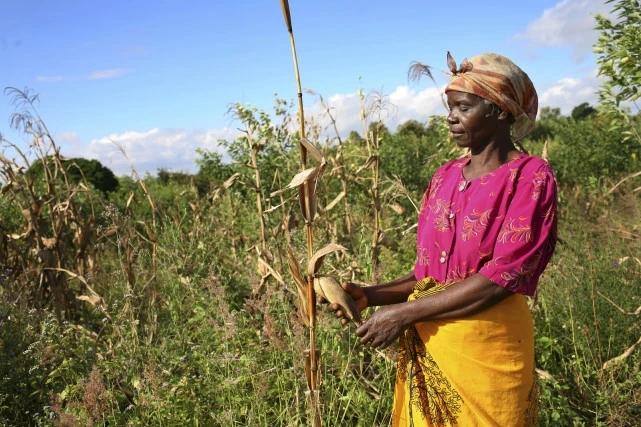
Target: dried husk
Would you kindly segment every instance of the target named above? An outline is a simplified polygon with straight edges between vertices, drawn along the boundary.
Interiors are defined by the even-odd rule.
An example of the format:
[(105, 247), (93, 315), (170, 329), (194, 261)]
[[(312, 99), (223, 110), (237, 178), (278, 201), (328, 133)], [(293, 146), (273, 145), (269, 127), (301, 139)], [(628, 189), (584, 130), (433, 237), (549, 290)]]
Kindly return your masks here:
[(315, 276), (321, 266), (324, 259), (328, 254), (339, 251), (344, 251), (347, 249), (343, 246), (335, 243), (331, 243), (314, 253), (308, 263), (308, 274), (314, 276)]

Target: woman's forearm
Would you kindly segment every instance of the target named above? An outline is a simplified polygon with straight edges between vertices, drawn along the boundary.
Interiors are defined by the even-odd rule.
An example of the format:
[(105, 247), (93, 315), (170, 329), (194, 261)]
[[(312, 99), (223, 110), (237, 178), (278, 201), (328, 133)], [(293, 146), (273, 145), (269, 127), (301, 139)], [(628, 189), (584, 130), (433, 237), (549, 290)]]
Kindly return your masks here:
[(413, 270), (410, 273), (392, 281), (383, 284), (365, 287), (363, 289), (368, 301), (368, 306), (379, 306), (399, 303), (407, 301), (408, 296), (410, 295), (414, 288), (416, 281)]
[(405, 304), (402, 311), (403, 323), (410, 325), (421, 321), (440, 320), (465, 317), (474, 314), (499, 302), (508, 296), (512, 295), (512, 292), (497, 285), (481, 274), (475, 274), (443, 291), (428, 297), (419, 299)]

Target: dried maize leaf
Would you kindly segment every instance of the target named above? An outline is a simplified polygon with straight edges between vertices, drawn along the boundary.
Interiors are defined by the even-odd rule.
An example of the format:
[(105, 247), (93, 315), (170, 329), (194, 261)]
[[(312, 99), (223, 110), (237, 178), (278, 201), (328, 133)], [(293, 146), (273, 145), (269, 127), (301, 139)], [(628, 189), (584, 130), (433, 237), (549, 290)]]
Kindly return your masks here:
[(320, 163), (325, 163), (325, 159), (319, 149), (314, 145), (306, 139), (302, 139), (301, 143), (307, 150), (308, 154), (315, 160)]
[(400, 215), (404, 214), (405, 212), (405, 208), (399, 204), (395, 203), (392, 203), (390, 206), (391, 209), (396, 213)]
[(308, 223), (313, 222), (316, 214), (316, 208), (317, 206), (316, 201), (315, 184), (316, 184), (315, 180), (307, 185), (307, 189), (309, 190), (309, 194), (306, 197), (306, 186), (302, 184), (299, 188), (299, 201), (301, 209), (301, 213)]
[(305, 182), (312, 179), (316, 178), (321, 170), (321, 166), (306, 169), (296, 174), (285, 188), (270, 193), (270, 197), (274, 197), (286, 191), (286, 190), (295, 188), (301, 186)]
[(42, 236), (41, 241), (44, 247), (48, 249), (52, 249), (56, 246), (57, 242), (57, 240), (55, 237), (49, 238), (43, 237)]
[(630, 356), (634, 352), (637, 347), (641, 345), (641, 336), (634, 344), (627, 349), (621, 354), (607, 361), (603, 364), (602, 369), (605, 370), (619, 364)]
[(11, 180), (0, 189), (0, 194), (4, 195), (5, 194), (10, 190), (11, 190), (14, 184), (14, 182), (15, 181)]
[(95, 295), (81, 295), (76, 297), (76, 299), (87, 302), (93, 306), (97, 306), (101, 301), (101, 297), (97, 295), (93, 294)]
[(331, 243), (316, 252), (311, 258), (308, 263), (308, 274), (314, 276), (315, 276), (321, 266), (324, 259), (328, 254), (339, 251), (346, 251), (346, 248), (343, 246), (335, 243)]
[(307, 348), (305, 351), (304, 349), (305, 359), (305, 370), (306, 378), (308, 386), (308, 389), (311, 389), (311, 382), (312, 375), (310, 351)]
[(133, 200), (134, 196), (134, 194), (135, 193), (131, 192), (127, 200), (126, 205), (126, 209), (128, 209), (130, 205)]
[(314, 288), (317, 294), (333, 304), (338, 304), (343, 310), (349, 319), (357, 323), (361, 322), (360, 312), (354, 300), (341, 286), (335, 278), (327, 276), (325, 276), (314, 279)]
[(289, 200), (286, 200), (281, 203), (275, 206), (273, 206), (269, 208), (264, 211), (265, 214), (270, 213), (281, 207), (285, 205)]
[(286, 188), (292, 189), (300, 186), (305, 182), (310, 180), (314, 180), (320, 171), (321, 167), (312, 167), (314, 168), (309, 168), (302, 171), (296, 174)]
[(288, 265), (293, 278), (298, 288), (304, 296), (307, 285), (300, 271), (300, 268), (297, 260), (291, 248), (289, 246), (287, 257)]
[(236, 172), (238, 173), (235, 173), (231, 176), (225, 181), (223, 183), (221, 187), (224, 189), (227, 189), (231, 187), (234, 183), (240, 176), (240, 173)]
[(357, 175), (364, 170), (368, 168), (377, 160), (377, 156), (373, 155), (369, 157), (368, 158), (365, 163), (358, 168), (355, 173)]
[(336, 198), (329, 203), (325, 208), (325, 211), (328, 211), (335, 207), (346, 195), (346, 193), (345, 191), (341, 191), (336, 197)]
[(259, 266), (262, 266), (266, 273), (270, 274), (274, 279), (282, 285), (284, 286), (285, 284), (284, 280), (283, 280), (281, 275), (275, 270), (260, 256), (258, 256), (258, 260)]
[(307, 305), (307, 298), (306, 293), (307, 285), (301, 274), (298, 262), (290, 246), (288, 250), (287, 258), (289, 269), (295, 283), (299, 300), (299, 312), (301, 317), (306, 325), (309, 326), (309, 311)]

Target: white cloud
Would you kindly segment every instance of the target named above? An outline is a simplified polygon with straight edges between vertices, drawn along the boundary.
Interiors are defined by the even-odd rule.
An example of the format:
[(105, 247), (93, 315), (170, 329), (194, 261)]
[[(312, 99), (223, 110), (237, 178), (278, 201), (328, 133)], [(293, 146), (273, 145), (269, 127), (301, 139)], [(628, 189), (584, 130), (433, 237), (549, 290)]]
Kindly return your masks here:
[(569, 114), (574, 107), (584, 102), (588, 102), (593, 105), (597, 104), (598, 97), (597, 92), (600, 85), (599, 79), (595, 74), (581, 78), (573, 78), (567, 77), (559, 80), (543, 91), (539, 97), (539, 102), (540, 106), (559, 107), (563, 114)]
[(38, 75), (40, 76), (36, 76), (36, 81), (41, 82), (59, 82), (65, 80), (64, 76), (58, 75)]
[(98, 80), (116, 78), (121, 77), (125, 75), (130, 73), (132, 70), (124, 68), (115, 68), (113, 69), (109, 69), (92, 71), (87, 77), (87, 79), (92, 80)]
[(134, 70), (126, 68), (114, 68), (112, 69), (96, 70), (82, 76), (74, 75), (39, 75), (34, 78), (38, 82), (53, 83), (65, 81), (94, 80), (101, 80), (119, 78), (131, 73)]
[[(132, 165), (139, 174), (154, 173), (160, 168), (192, 172), (196, 170), (195, 160), (197, 156), (196, 149), (200, 148), (223, 153), (223, 149), (218, 142), (222, 139), (232, 139), (238, 134), (237, 130), (229, 128), (198, 130), (174, 129), (161, 129), (156, 128), (145, 131), (130, 131), (112, 134), (85, 143), (73, 132), (67, 132), (57, 135), (57, 140), (61, 148), (62, 154), (71, 157), (81, 157), (97, 159), (106, 166), (113, 170), (116, 175), (125, 175), (130, 173)], [(121, 153), (119, 146), (125, 151), (126, 157)]]
[(541, 16), (529, 24), (526, 30), (515, 37), (527, 40), (537, 47), (568, 47), (572, 48), (575, 59), (580, 60), (589, 52), (597, 37), (597, 33), (594, 28), (596, 24), (594, 16), (599, 13), (607, 15), (610, 8), (603, 0), (562, 0), (553, 7), (545, 10)]
[[(84, 143), (75, 132), (67, 132), (56, 135), (63, 155), (98, 159), (118, 175), (130, 174), (132, 164), (140, 174), (154, 173), (160, 168), (192, 172), (196, 170), (195, 160), (197, 156), (196, 149), (200, 148), (218, 152), (224, 155), (224, 149), (219, 143), (219, 139), (231, 140), (240, 134), (235, 128), (201, 129), (164, 129), (154, 128), (144, 131), (131, 131), (110, 134)], [(387, 106), (383, 119), (387, 127), (393, 130), (399, 125), (410, 119), (426, 122), (431, 115), (442, 115), (446, 112), (439, 95), (443, 88), (429, 88), (418, 91), (402, 84), (386, 96)], [(599, 80), (595, 74), (581, 78), (573, 78), (567, 77), (559, 80), (540, 93), (540, 106), (560, 107), (564, 114), (569, 114), (574, 107), (583, 102), (596, 103)], [(362, 124), (360, 120), (360, 98), (356, 92), (333, 95), (325, 99), (335, 119), (339, 133), (344, 138), (352, 129), (362, 133)], [(329, 130), (330, 122), (319, 102), (310, 105), (308, 118), (312, 119), (328, 130), (323, 133), (332, 137), (334, 132)], [(127, 153), (126, 158), (119, 149), (119, 145)]]
[[(380, 117), (387, 127), (393, 130), (399, 125), (410, 119), (426, 122), (430, 115), (442, 115), (446, 111), (438, 93), (444, 89), (430, 88), (418, 91), (402, 84), (384, 98), (386, 106)], [(361, 102), (357, 93), (337, 94), (326, 99), (326, 103), (330, 108), (335, 119), (339, 134), (343, 137), (353, 130), (362, 133), (363, 125), (360, 118)], [(330, 121), (319, 102), (315, 102), (310, 109), (311, 116), (325, 128), (330, 128)], [(326, 132), (332, 136), (333, 132)]]

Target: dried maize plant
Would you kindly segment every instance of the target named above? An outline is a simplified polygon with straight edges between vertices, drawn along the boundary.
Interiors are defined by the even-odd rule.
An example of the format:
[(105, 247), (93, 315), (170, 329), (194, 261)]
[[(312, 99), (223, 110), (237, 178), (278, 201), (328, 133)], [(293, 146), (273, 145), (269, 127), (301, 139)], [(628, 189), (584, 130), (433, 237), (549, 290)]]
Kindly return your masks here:
[[(290, 42), (297, 88), (299, 129), (298, 136), (302, 171), (295, 175), (286, 189), (298, 189), (300, 207), (305, 223), (305, 236), (307, 251), (307, 268), (306, 272), (301, 272), (298, 261), (291, 248), (288, 248), (288, 260), (290, 270), (297, 288), (300, 310), (303, 315), (308, 328), (309, 338), (309, 345), (305, 353), (305, 367), (308, 391), (308, 400), (310, 411), (310, 418), (312, 426), (321, 426), (321, 420), (319, 386), (320, 381), (319, 372), (319, 352), (316, 347), (316, 294), (314, 288), (314, 283), (324, 258), (331, 253), (346, 250), (342, 246), (332, 243), (315, 252), (314, 245), (313, 223), (316, 215), (316, 184), (326, 165), (326, 160), (317, 147), (310, 143), (306, 137), (302, 89), (289, 5), (287, 0), (281, 0), (281, 5)], [(318, 283), (317, 288), (323, 291), (326, 298), (332, 302), (341, 303), (337, 300), (331, 301), (335, 293), (345, 296), (341, 287), (334, 281), (330, 281), (325, 284)], [(313, 167), (308, 167), (308, 157), (317, 164)]]
[(5, 245), (4, 269), (11, 272), (11, 280), (7, 281), (14, 289), (7, 289), (29, 304), (39, 307), (51, 304), (59, 318), (68, 318), (74, 314), (78, 301), (84, 301), (97, 308), (104, 311), (102, 299), (90, 285), (100, 245), (96, 245), (96, 206), (98, 202), (84, 177), (78, 182), (73, 182), (69, 175), (70, 167), (80, 168), (62, 157), (59, 149), (36, 108), (37, 96), (14, 88), (8, 88), (4, 91), (11, 97), (17, 112), (12, 115), (11, 125), (31, 138), (30, 151), (24, 151), (9, 141), (2, 139), (4, 154), (8, 150), (16, 155), (19, 160), (9, 159), (4, 155), (0, 157), (0, 175), (3, 181), (2, 200), (22, 215), (17, 229), (3, 238)]
[[(158, 237), (159, 231), (158, 216), (158, 209), (147, 186), (128, 157), (125, 147), (113, 142), (116, 147), (130, 163), (131, 174), (136, 186), (129, 194), (123, 212), (119, 211), (115, 206), (109, 205), (105, 212), (106, 220), (110, 222), (103, 236), (117, 251), (121, 269), (127, 284), (127, 298), (122, 312), (132, 318), (132, 333), (138, 337), (138, 330), (144, 331), (148, 343), (152, 341), (157, 328), (157, 317), (155, 305), (160, 296), (158, 289), (158, 252), (159, 248)], [(149, 213), (147, 217), (136, 209), (143, 209)], [(148, 254), (149, 258), (148, 264), (144, 256)]]
[(242, 123), (241, 136), (237, 138), (236, 142), (241, 144), (248, 156), (247, 165), (253, 172), (253, 182), (245, 185), (251, 186), (255, 194), (255, 203), (257, 215), (259, 222), (259, 242), (253, 248), (256, 252), (257, 270), (261, 278), (258, 287), (254, 289), (254, 293), (260, 292), (268, 279), (272, 278), (278, 282), (283, 283), (281, 276), (272, 266), (275, 257), (268, 246), (267, 217), (265, 208), (268, 204), (265, 194), (266, 190), (259, 165), (259, 159), (262, 152), (272, 147), (278, 136), (278, 131), (265, 112), (257, 112), (253, 109), (240, 104), (235, 104), (229, 109), (234, 117)]
[(360, 115), (363, 125), (367, 152), (368, 156), (366, 161), (357, 172), (367, 169), (371, 170), (369, 191), (372, 204), (372, 217), (373, 221), (371, 243), (371, 256), (372, 282), (379, 283), (379, 272), (380, 248), (383, 237), (382, 228), (382, 210), (380, 190), (381, 177), (380, 172), (380, 146), (385, 136), (383, 121), (390, 107), (387, 97), (377, 92), (372, 92), (366, 96), (359, 90), (359, 96), (361, 100), (361, 108)]
[[(386, 177), (381, 181), (385, 188), (380, 192), (384, 203), (395, 216), (395, 221), (392, 221), (393, 225), (383, 230), (381, 241), (381, 245), (394, 251), (398, 248), (398, 244), (395, 240), (388, 237), (393, 233), (400, 230), (400, 234), (404, 236), (410, 231), (417, 227), (416, 219), (419, 213), (419, 208), (413, 197), (411, 191), (407, 189), (400, 178), (395, 175), (391, 177)], [(405, 200), (409, 201), (415, 211), (410, 215), (406, 215), (406, 209), (401, 202)]]
[[(209, 200), (212, 205), (217, 204), (220, 199), (229, 206), (230, 213), (235, 211), (234, 200), (231, 190), (230, 189), (238, 180), (241, 173), (235, 172), (210, 194)], [(232, 257), (236, 258), (239, 245), (239, 239), (236, 232), (236, 215), (230, 215), (230, 222), (229, 227), (223, 227), (228, 238), (231, 243)], [(210, 221), (217, 219), (216, 215), (209, 215)], [(208, 229), (212, 230), (216, 228), (214, 224), (210, 223)]]
[[(342, 202), (343, 213), (342, 220), (342, 235), (348, 238), (352, 235), (352, 223), (347, 195), (348, 193), (348, 176), (343, 152), (344, 148), (344, 142), (338, 129), (337, 123), (330, 106), (321, 94), (317, 94), (309, 89), (309, 93), (317, 96), (320, 105), (325, 115), (329, 121), (336, 145), (336, 154), (330, 157), (328, 162), (331, 167), (329, 175), (338, 177), (340, 184), (341, 191), (324, 207), (323, 212), (329, 212)], [(335, 220), (330, 223), (335, 227), (332, 234), (334, 239), (338, 239), (338, 233), (336, 229), (337, 223)]]

